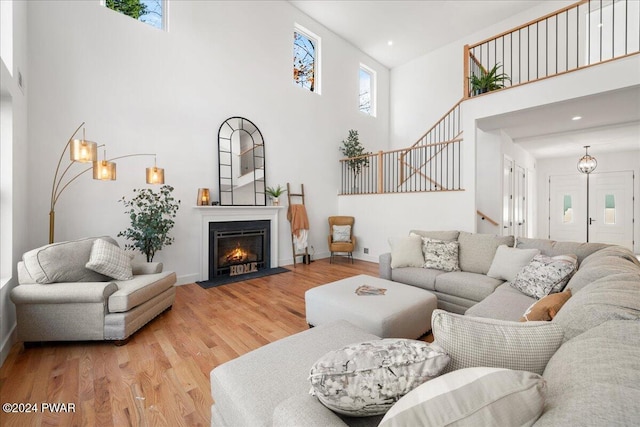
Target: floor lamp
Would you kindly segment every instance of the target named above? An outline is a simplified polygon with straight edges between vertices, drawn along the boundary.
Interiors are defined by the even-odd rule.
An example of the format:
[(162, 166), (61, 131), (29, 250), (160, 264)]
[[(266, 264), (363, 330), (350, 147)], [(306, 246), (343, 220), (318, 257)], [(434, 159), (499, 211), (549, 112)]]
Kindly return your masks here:
[[(49, 243), (54, 243), (55, 217), (55, 206), (60, 196), (69, 185), (79, 177), (88, 171), (93, 170), (93, 178), (97, 180), (107, 181), (116, 179), (116, 163), (112, 160), (138, 156), (154, 156), (154, 166), (146, 169), (146, 182), (149, 184), (164, 184), (164, 169), (157, 167), (155, 159), (156, 154), (149, 154), (145, 153), (125, 155), (107, 159), (105, 148), (103, 160), (98, 160), (97, 149), (105, 146), (85, 139), (84, 121), (70, 137), (61, 154), (57, 165), (52, 184), (49, 218)], [(76, 163), (92, 163), (92, 166), (81, 171), (63, 183), (63, 181), (70, 168)], [(60, 173), (62, 163), (66, 150), (69, 149), (70, 157), (70, 164)], [(82, 127), (83, 133), (82, 139), (73, 139)]]
[(586, 227), (586, 241), (589, 242), (589, 230), (591, 222), (590, 214), (589, 209), (589, 178), (591, 173), (596, 169), (597, 165), (596, 159), (588, 154), (588, 149), (591, 146), (584, 146), (585, 150), (585, 155), (580, 158), (577, 164), (578, 171), (587, 175), (586, 198), (586, 210), (587, 216)]

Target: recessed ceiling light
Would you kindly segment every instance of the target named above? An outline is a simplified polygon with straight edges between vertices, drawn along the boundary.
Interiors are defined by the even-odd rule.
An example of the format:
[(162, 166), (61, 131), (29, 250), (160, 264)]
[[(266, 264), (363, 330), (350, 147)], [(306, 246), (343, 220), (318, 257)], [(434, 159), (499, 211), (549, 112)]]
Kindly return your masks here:
[(580, 116), (575, 116), (571, 118), (573, 119), (571, 120), (576, 121), (580, 120), (583, 118)]
[(390, 39), (387, 43), (388, 46), (392, 46), (393, 45), (393, 41), (391, 40)]

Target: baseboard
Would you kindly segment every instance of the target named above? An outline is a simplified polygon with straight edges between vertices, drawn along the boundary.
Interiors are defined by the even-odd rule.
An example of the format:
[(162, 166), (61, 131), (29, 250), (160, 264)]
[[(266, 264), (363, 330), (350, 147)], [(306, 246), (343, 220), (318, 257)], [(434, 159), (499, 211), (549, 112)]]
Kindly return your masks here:
[(177, 279), (176, 285), (179, 286), (194, 283), (200, 280), (200, 275), (198, 274), (188, 274), (186, 275), (178, 276)]
[(14, 323), (11, 329), (11, 331), (2, 343), (0, 350), (0, 365), (1, 367), (8, 356), (10, 351), (13, 344), (17, 342), (17, 323)]

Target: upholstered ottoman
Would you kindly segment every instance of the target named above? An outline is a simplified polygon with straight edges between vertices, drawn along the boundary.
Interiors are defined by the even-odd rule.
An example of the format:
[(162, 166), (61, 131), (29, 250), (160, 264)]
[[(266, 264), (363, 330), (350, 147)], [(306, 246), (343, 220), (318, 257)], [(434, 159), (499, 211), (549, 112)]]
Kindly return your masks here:
[[(337, 320), (344, 319), (369, 332), (384, 338), (390, 337), (415, 339), (430, 331), (432, 311), (437, 308), (437, 297), (431, 293), (416, 287), (365, 275), (359, 275), (310, 289), (305, 293), (306, 315), (307, 323), (311, 326), (317, 326)], [(357, 295), (356, 290), (362, 286), (386, 289), (382, 295)]]

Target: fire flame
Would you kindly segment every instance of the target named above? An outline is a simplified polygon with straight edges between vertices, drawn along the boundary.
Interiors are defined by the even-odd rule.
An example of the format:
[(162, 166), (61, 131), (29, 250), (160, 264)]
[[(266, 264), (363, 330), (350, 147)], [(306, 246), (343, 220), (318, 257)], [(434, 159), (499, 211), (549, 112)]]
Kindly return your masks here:
[(227, 261), (237, 261), (246, 259), (247, 255), (247, 252), (243, 250), (239, 245), (226, 256)]

